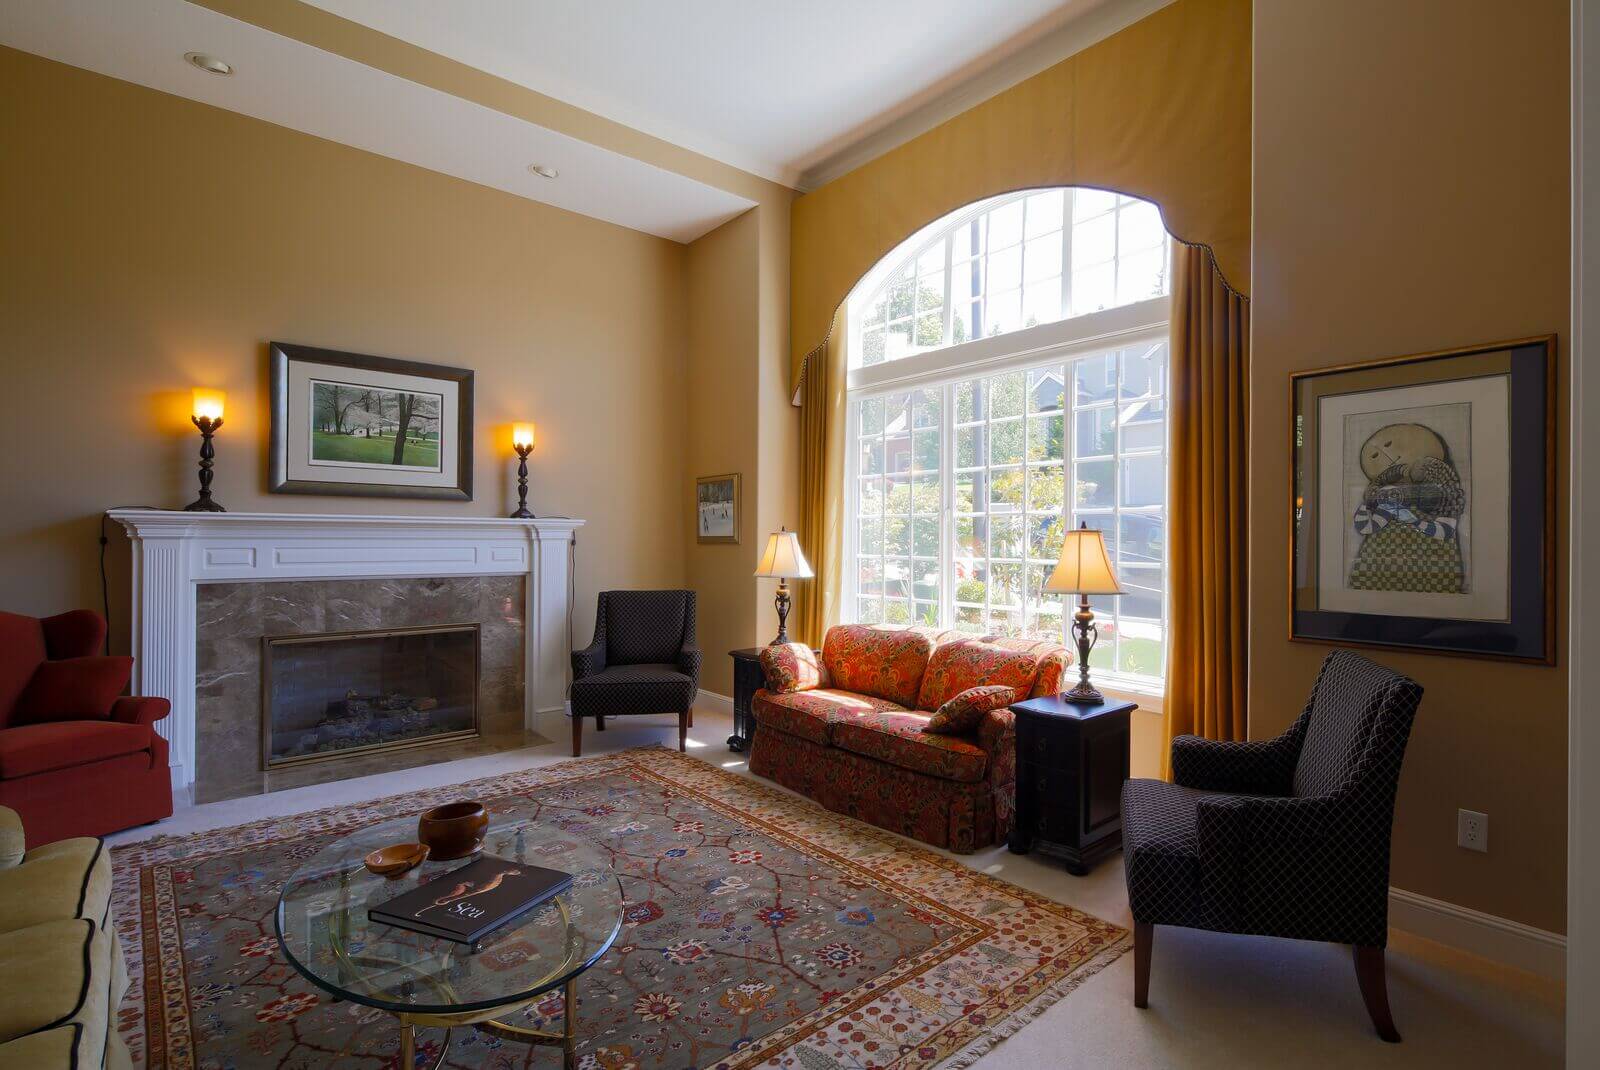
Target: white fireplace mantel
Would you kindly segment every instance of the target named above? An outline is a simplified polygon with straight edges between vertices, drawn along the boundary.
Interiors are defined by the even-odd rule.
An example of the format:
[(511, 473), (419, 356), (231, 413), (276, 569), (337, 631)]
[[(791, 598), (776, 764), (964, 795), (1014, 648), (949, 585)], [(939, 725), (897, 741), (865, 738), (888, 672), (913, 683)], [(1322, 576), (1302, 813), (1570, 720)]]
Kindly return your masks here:
[(532, 730), (538, 714), (563, 708), (568, 655), (571, 648), (569, 595), (575, 534), (584, 521), (570, 519), (262, 513), (211, 513), (119, 508), (108, 514), (125, 528), (133, 545), (131, 628), (135, 694), (165, 697), (172, 702), (172, 713), (155, 727), (168, 741), (174, 786), (185, 791), (196, 777), (195, 712), (196, 587), (206, 583), (323, 579), (519, 575), (526, 576), (525, 725)]

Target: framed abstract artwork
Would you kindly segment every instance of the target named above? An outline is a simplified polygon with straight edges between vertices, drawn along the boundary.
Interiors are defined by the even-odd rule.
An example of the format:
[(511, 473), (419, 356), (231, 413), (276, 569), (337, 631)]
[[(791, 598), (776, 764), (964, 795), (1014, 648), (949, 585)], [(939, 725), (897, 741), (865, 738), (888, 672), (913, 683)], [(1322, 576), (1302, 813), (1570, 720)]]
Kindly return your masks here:
[(1553, 663), (1555, 646), (1555, 338), (1541, 337), (1292, 374), (1291, 639), (1326, 643), (1398, 648), (1456, 655)]
[(740, 494), (740, 475), (736, 473), (697, 478), (696, 525), (696, 537), (698, 543), (738, 543)]
[(473, 372), (469, 370), (274, 342), (269, 346), (272, 408), (269, 485), (271, 492), (472, 500)]

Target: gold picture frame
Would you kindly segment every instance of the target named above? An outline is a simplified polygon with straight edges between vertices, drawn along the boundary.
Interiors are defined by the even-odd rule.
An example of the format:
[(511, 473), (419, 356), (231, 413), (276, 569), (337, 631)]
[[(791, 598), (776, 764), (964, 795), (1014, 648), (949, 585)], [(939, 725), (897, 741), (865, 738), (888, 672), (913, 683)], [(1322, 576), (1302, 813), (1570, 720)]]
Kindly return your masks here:
[(739, 472), (709, 476), (697, 477), (694, 516), (697, 542), (703, 544), (739, 544), (739, 531), (741, 496), (741, 477)]

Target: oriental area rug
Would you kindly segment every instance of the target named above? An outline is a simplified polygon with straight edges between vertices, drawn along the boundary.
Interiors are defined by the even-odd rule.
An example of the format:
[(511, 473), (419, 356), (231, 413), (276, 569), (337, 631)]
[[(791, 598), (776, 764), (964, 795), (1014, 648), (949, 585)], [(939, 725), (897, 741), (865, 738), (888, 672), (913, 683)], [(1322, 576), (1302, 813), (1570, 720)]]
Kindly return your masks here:
[[(773, 1067), (819, 1070), (964, 1067), (1126, 950), (1127, 931), (753, 780), (663, 748), (646, 748), (569, 761), (511, 775), (187, 836), (163, 837), (114, 849), (115, 910), (133, 981), (118, 1020), (138, 1066), (176, 1070), (306, 1070), (323, 1067), (400, 1070), (396, 1020), (379, 1010), (333, 1000), (294, 971), (277, 946), (273, 918), (279, 890), (298, 864), (337, 834), (464, 796), (482, 800), (496, 813), (526, 815), (580, 833), (609, 853), (624, 892), (624, 925), (612, 949), (578, 980), (578, 1065), (598, 1070)], [(560, 1066), (560, 1053), (458, 1028), (444, 1064), (457, 1070)], [(559, 1029), (563, 1001), (559, 989), (509, 1021)], [(444, 1032), (420, 1029), (416, 1063), (432, 1067)]]

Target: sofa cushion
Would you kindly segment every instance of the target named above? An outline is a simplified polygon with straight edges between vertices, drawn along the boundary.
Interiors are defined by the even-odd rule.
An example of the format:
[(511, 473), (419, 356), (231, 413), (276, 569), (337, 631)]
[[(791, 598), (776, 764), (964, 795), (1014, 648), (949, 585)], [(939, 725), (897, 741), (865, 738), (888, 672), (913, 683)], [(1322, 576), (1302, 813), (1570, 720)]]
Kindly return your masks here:
[(113, 966), (114, 940), (109, 933), (86, 919), (44, 923), (0, 935), (0, 1042), (11, 1041), (35, 1032), (77, 1026), (72, 1059), (67, 1065), (86, 1067), (102, 1066), (110, 1021), (111, 997), (116, 978)]
[(968, 641), (944, 644), (934, 651), (921, 682), (916, 708), (934, 712), (946, 702), (963, 692), (978, 686), (997, 685), (1013, 688), (1021, 694), (1029, 694), (1036, 676), (1038, 656), (1031, 652), (1011, 650), (994, 644)]
[(108, 853), (99, 839), (79, 837), (46, 844), (29, 851), (22, 864), (0, 872), (0, 934), (46, 922), (84, 918), (102, 926), (108, 923), (112, 876)]
[(1037, 658), (1037, 673), (1033, 687), (1028, 697), (1035, 698), (1056, 695), (1068, 689), (1067, 672), (1074, 662), (1075, 656), (1069, 648), (1054, 640), (1030, 639), (1014, 637), (986, 636), (980, 641), (1009, 649), (1034, 653)]
[(902, 707), (912, 707), (916, 702), (923, 674), (928, 665), (932, 643), (926, 636), (907, 629), (886, 630), (860, 625), (838, 625), (829, 629), (824, 639), (823, 660), (833, 688), (887, 700)]
[(929, 715), (915, 711), (881, 711), (837, 721), (831, 725), (833, 745), (860, 755), (941, 779), (962, 782), (981, 781), (988, 767), (988, 754), (969, 737), (930, 734), (924, 731)]
[(1009, 706), (1017, 700), (1018, 690), (1002, 685), (985, 685), (966, 690), (941, 705), (933, 714), (923, 730), (929, 733), (947, 735), (964, 735), (974, 733), (988, 712)]
[(830, 745), (833, 741), (833, 727), (841, 722), (852, 720), (878, 712), (907, 712), (905, 707), (887, 700), (867, 695), (831, 689), (815, 689), (782, 694), (761, 690), (755, 693), (752, 707), (758, 726), (770, 727), (821, 745)]
[(764, 673), (766, 689), (774, 693), (789, 693), (817, 688), (821, 685), (821, 664), (816, 652), (807, 644), (791, 642), (764, 647), (758, 656)]
[(59, 721), (47, 723), (17, 726), (0, 731), (0, 779), (13, 779), (149, 750), (151, 746), (151, 730), (147, 725), (104, 721)]
[(131, 677), (132, 659), (126, 656), (87, 656), (40, 663), (15, 705), (10, 722), (12, 726), (64, 720), (82, 720), (107, 717)]

